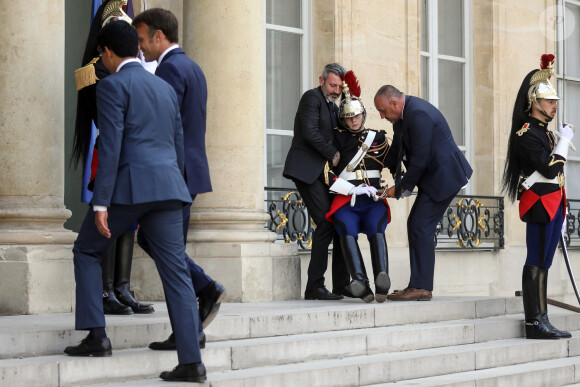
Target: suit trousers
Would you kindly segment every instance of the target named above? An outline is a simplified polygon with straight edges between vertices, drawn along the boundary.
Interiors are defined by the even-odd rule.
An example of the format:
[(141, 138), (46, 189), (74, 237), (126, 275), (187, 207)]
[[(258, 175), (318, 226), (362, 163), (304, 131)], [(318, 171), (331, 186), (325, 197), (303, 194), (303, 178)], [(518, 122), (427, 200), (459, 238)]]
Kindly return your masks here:
[(96, 228), (94, 211), (90, 208), (84, 220), (73, 248), (76, 289), (76, 300), (75, 327), (78, 331), (98, 327), (105, 327), (105, 318), (103, 312), (101, 270), (100, 262), (113, 240), (125, 231), (133, 222), (139, 221), (141, 235), (148, 243), (163, 285), (171, 324), (175, 334), (179, 364), (202, 362), (197, 331), (190, 328), (199, 325), (199, 313), (193, 286), (187, 270), (182, 230), (183, 222), (182, 208), (184, 204), (180, 201), (161, 201), (132, 205), (110, 205), (108, 212), (108, 226), (112, 234), (110, 239), (101, 235)]
[(314, 289), (324, 286), (325, 279), (324, 275), (327, 269), (328, 263), (328, 248), (332, 240), (334, 245), (332, 253), (332, 273), (333, 289), (344, 287), (350, 283), (350, 279), (340, 246), (340, 241), (338, 235), (335, 231), (332, 223), (326, 221), (326, 213), (330, 210), (331, 197), (327, 186), (317, 179), (311, 185), (298, 180), (293, 180), (307, 208), (309, 214), (312, 218), (316, 225), (313, 237), (310, 262), (308, 268), (308, 277), (306, 289)]
[(433, 283), (435, 260), (435, 235), (437, 226), (456, 194), (452, 195), (448, 199), (438, 202), (433, 201), (421, 188), (419, 191), (408, 217), (407, 226), (410, 260), (410, 269), (411, 273), (410, 280), (408, 287), (428, 290), (433, 291)]
[[(203, 269), (192, 260), (186, 253), (186, 261), (195, 293), (197, 294), (214, 280), (206, 274)], [(184, 244), (186, 243), (189, 225), (191, 207), (192, 203), (189, 203), (183, 207), (183, 223), (182, 228)], [(152, 256), (150, 247), (139, 231), (137, 238), (139, 246), (150, 256)], [(198, 328), (199, 332), (203, 331), (201, 320)], [(192, 195), (192, 202), (196, 197), (198, 195)]]

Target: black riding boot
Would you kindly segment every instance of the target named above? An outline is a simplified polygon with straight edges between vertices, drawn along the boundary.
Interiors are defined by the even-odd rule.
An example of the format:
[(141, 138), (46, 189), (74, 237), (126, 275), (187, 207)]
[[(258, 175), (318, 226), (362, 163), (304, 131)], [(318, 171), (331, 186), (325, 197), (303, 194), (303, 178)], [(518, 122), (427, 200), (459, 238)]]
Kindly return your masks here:
[(116, 295), (119, 301), (125, 305), (131, 308), (134, 313), (144, 314), (153, 313), (154, 309), (152, 305), (144, 305), (135, 300), (130, 291), (130, 281), (132, 261), (134, 241), (135, 239), (135, 230), (130, 230), (122, 234), (116, 241), (116, 252), (115, 279), (114, 286)]
[(374, 294), (370, 288), (368, 279), (362, 256), (360, 252), (356, 238), (350, 235), (345, 235), (340, 242), (345, 262), (352, 280), (346, 287), (352, 294), (355, 297), (361, 298), (366, 303), (372, 302), (374, 298)]
[(541, 312), (541, 301), (540, 296), (541, 292), (540, 277), (540, 270), (537, 266), (524, 265), (522, 279), (523, 301), (525, 316), (525, 331), (527, 339), (555, 339), (559, 338), (556, 332), (552, 330), (543, 322)]
[(551, 330), (556, 333), (558, 338), (569, 338), (573, 336), (569, 332), (560, 330), (554, 327), (550, 322), (547, 315), (547, 285), (548, 269), (539, 269), (539, 273), (540, 281), (539, 279), (540, 289), (540, 307), (541, 319), (544, 324)]
[(388, 252), (385, 237), (383, 233), (378, 233), (369, 237), (370, 249), (375, 285), (375, 298), (377, 302), (381, 303), (386, 300), (391, 283), (388, 273)]
[(134, 313), (131, 308), (121, 303), (116, 297), (113, 286), (114, 279), (116, 247), (116, 241), (114, 241), (105, 255), (101, 259), (103, 290), (103, 305), (104, 313), (108, 314), (126, 315)]

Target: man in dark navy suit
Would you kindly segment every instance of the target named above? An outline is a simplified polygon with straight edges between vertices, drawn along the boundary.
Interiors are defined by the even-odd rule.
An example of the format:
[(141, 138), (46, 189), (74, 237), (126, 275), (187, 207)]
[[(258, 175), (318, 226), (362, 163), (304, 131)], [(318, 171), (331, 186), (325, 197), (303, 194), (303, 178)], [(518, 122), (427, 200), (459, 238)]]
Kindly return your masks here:
[[(418, 186), (418, 194), (409, 215), (407, 225), (411, 275), (408, 287), (400, 292), (389, 295), (388, 299), (396, 301), (417, 300), (430, 300), (432, 296), (435, 259), (435, 250), (434, 239), (437, 225), (456, 194), (467, 184), (472, 172), (471, 167), (454, 141), (448, 125), (440, 111), (428, 102), (417, 97), (407, 96), (391, 85), (385, 85), (378, 90), (374, 99), (375, 105), (381, 116), (393, 124), (394, 133), (391, 156), (385, 165), (390, 168), (395, 180), (395, 185), (387, 189), (387, 196), (398, 199), (409, 196), (415, 187)], [(401, 162), (405, 165), (406, 173), (401, 173)]]
[[(191, 60), (178, 45), (178, 20), (169, 10), (154, 8), (145, 11), (135, 17), (132, 23), (138, 31), (140, 47), (147, 61), (159, 61), (155, 74), (169, 83), (176, 90), (184, 130), (185, 172), (186, 182), (193, 202), (197, 194), (206, 193), (212, 190), (205, 146), (207, 90), (205, 77), (199, 65)], [(195, 291), (199, 298), (199, 307), (202, 326), (198, 327), (200, 332), (214, 319), (218, 312), (221, 302), (226, 294), (225, 288), (206, 274), (192, 259), (186, 259)], [(165, 350), (175, 349), (175, 338), (173, 333), (166, 341), (151, 343), (150, 349)], [(183, 209), (184, 222), (183, 226), (184, 242), (186, 242), (189, 224), (191, 203)], [(139, 243), (148, 253), (149, 249), (143, 238), (138, 237)]]
[(171, 323), (176, 336), (179, 365), (172, 371), (163, 372), (160, 376), (163, 380), (202, 382), (206, 380), (206, 371), (202, 362), (196, 329), (191, 332), (191, 326), (197, 326), (199, 316), (193, 288), (187, 269), (182, 229), (183, 222), (182, 207), (192, 200), (183, 177), (183, 132), (176, 93), (168, 83), (147, 72), (136, 58), (138, 51), (138, 39), (136, 30), (124, 21), (112, 21), (103, 27), (97, 38), (104, 64), (111, 74), (98, 83), (96, 97), (100, 132), (99, 143), (99, 166), (95, 179), (92, 205), (82, 225), (73, 249), (76, 287), (76, 330), (89, 330), (89, 334), (79, 345), (67, 347), (64, 352), (71, 356), (112, 356), (111, 341), (106, 337), (101, 288), (101, 271), (100, 260), (113, 240), (127, 229), (133, 222), (138, 221), (144, 237), (148, 242), (163, 284)]
[[(345, 287), (351, 282), (340, 247), (339, 239), (331, 223), (325, 219), (332, 200), (327, 186), (324, 182), (324, 169), (336, 166), (340, 158), (340, 153), (333, 143), (334, 131), (338, 124), (336, 101), (342, 93), (340, 76), (345, 73), (345, 69), (337, 62), (326, 65), (319, 79), (320, 86), (304, 93), (299, 104), (294, 123), (294, 137), (286, 159), (283, 176), (293, 180), (316, 226), (313, 236), (311, 258), (308, 270), (308, 277), (305, 293), (305, 299), (314, 300), (333, 300), (342, 299), (344, 295), (353, 296)], [(324, 276), (328, 263), (328, 248), (333, 238), (335, 240), (332, 265), (333, 289), (332, 293), (326, 289)]]

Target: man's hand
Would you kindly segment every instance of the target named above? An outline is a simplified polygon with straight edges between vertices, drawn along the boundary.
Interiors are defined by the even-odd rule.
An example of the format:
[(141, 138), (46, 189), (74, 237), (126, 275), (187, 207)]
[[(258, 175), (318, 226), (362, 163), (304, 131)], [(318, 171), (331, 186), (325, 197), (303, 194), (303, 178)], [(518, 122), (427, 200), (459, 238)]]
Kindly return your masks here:
[(335, 156), (332, 161), (333, 166), (337, 166), (339, 162), (340, 158), (340, 154), (337, 150), (337, 152)]
[(108, 219), (108, 211), (96, 211), (95, 214), (95, 223), (98, 230), (100, 234), (101, 234), (107, 238), (111, 237), (110, 229), (109, 231), (107, 219)]
[(395, 198), (395, 186), (393, 185), (387, 189), (386, 197), (393, 198)]

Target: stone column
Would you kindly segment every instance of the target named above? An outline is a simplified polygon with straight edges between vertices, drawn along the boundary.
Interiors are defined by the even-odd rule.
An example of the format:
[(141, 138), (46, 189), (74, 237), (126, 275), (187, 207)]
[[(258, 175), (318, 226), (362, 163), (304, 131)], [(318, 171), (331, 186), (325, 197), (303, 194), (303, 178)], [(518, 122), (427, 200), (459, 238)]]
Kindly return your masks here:
[(62, 228), (70, 213), (64, 206), (64, 104), (64, 0), (52, 0), (37, 3), (34, 7), (23, 7), (19, 2), (3, 2), (3, 12), (8, 16), (0, 26), (0, 32), (4, 37), (0, 44), (0, 118), (0, 313), (38, 313), (72, 311), (74, 281), (71, 246), (77, 234)]
[(264, 202), (265, 49), (264, 0), (198, 0), (183, 2), (183, 47), (185, 52), (200, 65), (205, 74), (208, 87), (207, 128), (206, 142), (213, 192), (201, 195), (196, 198), (191, 215), (188, 254), (215, 279), (227, 286), (229, 300), (246, 302), (279, 299), (295, 299), (300, 297), (300, 267), (296, 246), (273, 244), (277, 236), (264, 228), (269, 216), (265, 213)]

